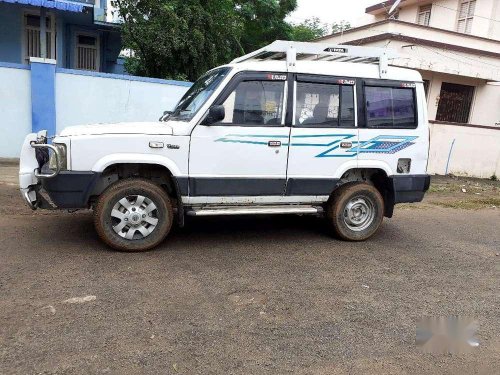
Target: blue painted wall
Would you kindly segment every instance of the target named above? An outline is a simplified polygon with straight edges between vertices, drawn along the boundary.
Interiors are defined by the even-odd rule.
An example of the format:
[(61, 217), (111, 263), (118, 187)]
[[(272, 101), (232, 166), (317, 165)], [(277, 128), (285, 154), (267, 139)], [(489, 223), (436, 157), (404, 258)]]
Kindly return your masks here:
[(31, 93), (32, 115), (32, 131), (37, 132), (44, 129), (48, 130), (48, 135), (52, 136), (56, 134), (55, 92), (55, 64), (31, 62)]
[(24, 63), (22, 60), (22, 21), (23, 23), (22, 14), (23, 14), (21, 8), (16, 6), (12, 6), (12, 4), (0, 3), (0, 61), (12, 63)]
[(0, 157), (18, 157), (24, 137), (29, 133), (45, 129), (49, 130), (49, 135), (53, 135), (68, 126), (105, 122), (142, 121), (156, 121), (164, 110), (171, 110), (192, 83), (133, 76), (91, 72), (78, 70), (58, 68), (53, 64), (32, 62), (31, 65), (25, 65), (0, 62)]
[[(114, 65), (121, 49), (121, 41), (118, 29), (112, 32), (94, 23), (92, 13), (62, 12), (58, 11), (48, 10), (50, 12), (54, 13), (56, 17), (56, 31), (57, 39), (56, 46), (57, 66), (64, 68), (75, 68), (74, 58), (75, 40), (77, 32), (91, 32), (100, 36), (100, 55), (101, 59), (100, 66), (101, 71), (106, 72), (117, 72)], [(23, 16), (25, 11), (31, 9), (35, 12), (39, 7), (33, 7), (17, 4), (13, 4), (0, 2), (0, 62), (27, 64), (23, 55), (24, 21)], [(101, 6), (106, 2), (101, 1)]]

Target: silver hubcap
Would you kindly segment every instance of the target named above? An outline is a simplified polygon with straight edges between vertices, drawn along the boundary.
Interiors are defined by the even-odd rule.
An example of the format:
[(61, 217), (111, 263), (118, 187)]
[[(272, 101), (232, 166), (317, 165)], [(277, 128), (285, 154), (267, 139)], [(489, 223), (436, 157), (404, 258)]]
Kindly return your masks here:
[(351, 230), (356, 231), (362, 231), (369, 227), (374, 220), (375, 216), (375, 210), (372, 201), (364, 197), (353, 197), (347, 204), (344, 210), (344, 222)]
[(128, 240), (134, 240), (146, 238), (154, 231), (158, 223), (158, 209), (152, 200), (141, 195), (130, 195), (119, 200), (114, 206), (111, 212), (113, 230), (122, 237)]

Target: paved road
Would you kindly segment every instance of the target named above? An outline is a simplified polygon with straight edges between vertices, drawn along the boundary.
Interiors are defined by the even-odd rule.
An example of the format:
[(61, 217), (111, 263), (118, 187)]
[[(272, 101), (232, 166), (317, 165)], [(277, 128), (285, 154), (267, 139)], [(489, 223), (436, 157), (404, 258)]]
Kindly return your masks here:
[[(439, 373), (452, 374), (497, 373), (500, 366), (500, 298), (499, 294), (500, 256), (499, 209), (468, 211), (441, 208), (399, 209), (394, 219), (385, 221), (382, 230), (369, 242), (353, 244), (334, 240), (327, 235), (320, 220), (308, 217), (271, 217), (191, 220), (185, 229), (176, 231), (157, 251), (140, 254), (125, 254), (111, 251), (100, 243), (94, 232), (90, 213), (33, 213), (23, 206), (13, 185), (0, 184), (0, 374), (143, 374), (412, 374)], [(420, 316), (469, 315), (479, 320), (479, 347), (471, 353), (457, 356), (423, 354), (415, 348), (415, 325)]]

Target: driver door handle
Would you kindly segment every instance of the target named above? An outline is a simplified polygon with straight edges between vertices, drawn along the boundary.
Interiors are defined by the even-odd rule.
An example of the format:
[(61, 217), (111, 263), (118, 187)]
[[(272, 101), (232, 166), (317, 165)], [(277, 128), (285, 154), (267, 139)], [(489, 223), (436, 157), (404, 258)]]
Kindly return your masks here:
[(281, 141), (277, 141), (272, 140), (268, 141), (268, 147), (281, 147)]

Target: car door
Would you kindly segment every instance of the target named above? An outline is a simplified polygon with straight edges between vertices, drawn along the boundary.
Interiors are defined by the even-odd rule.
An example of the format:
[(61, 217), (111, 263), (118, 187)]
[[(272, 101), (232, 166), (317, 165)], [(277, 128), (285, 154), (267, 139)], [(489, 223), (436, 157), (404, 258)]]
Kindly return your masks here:
[(209, 126), (203, 122), (195, 127), (191, 135), (189, 170), (189, 193), (190, 197), (203, 196), (211, 197), (283, 196), (286, 180), (287, 152), (290, 128), (285, 126), (287, 74), (251, 72), (243, 72), (235, 75), (212, 105), (223, 105), (225, 112), (225, 119)]
[(294, 196), (328, 196), (334, 189), (343, 171), (357, 167), (357, 158), (358, 136), (355, 96), (356, 80), (348, 78), (297, 74), (295, 79), (293, 120), (291, 132), (286, 194)]

